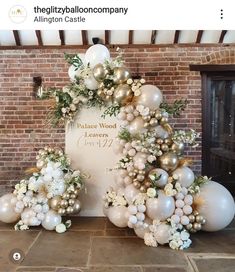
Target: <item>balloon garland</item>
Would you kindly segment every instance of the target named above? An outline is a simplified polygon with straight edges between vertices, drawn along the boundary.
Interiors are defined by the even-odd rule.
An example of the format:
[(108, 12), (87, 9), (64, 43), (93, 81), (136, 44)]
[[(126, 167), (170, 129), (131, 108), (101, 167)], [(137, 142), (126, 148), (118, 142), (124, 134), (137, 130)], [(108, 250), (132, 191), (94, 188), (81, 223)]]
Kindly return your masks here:
[(50, 116), (52, 124), (57, 125), (61, 123), (72, 123), (80, 108), (85, 107), (105, 107), (104, 115), (116, 116), (121, 122), (121, 129), (118, 135), (115, 151), (122, 155), (118, 165), (115, 187), (108, 189), (104, 199), (104, 213), (112, 223), (119, 227), (126, 227), (133, 228), (137, 236), (143, 239), (146, 245), (155, 247), (159, 244), (168, 244), (173, 249), (181, 249), (187, 248), (191, 245), (190, 233), (194, 233), (200, 230), (211, 231), (217, 231), (227, 226), (234, 219), (235, 207), (233, 198), (226, 188), (206, 177), (196, 177), (190, 168), (191, 160), (183, 157), (184, 149), (186, 145), (196, 146), (197, 133), (193, 130), (186, 131), (182, 130), (176, 131), (170, 126), (168, 118), (172, 115), (177, 116), (185, 109), (186, 101), (177, 100), (171, 105), (163, 101), (162, 93), (156, 86), (146, 85), (144, 79), (133, 79), (129, 70), (125, 68), (121, 52), (115, 59), (111, 60), (109, 51), (105, 46), (99, 44), (89, 47), (85, 55), (64, 56), (71, 65), (68, 72), (72, 83), (62, 89), (52, 88), (38, 94), (39, 98), (55, 97), (55, 104)]
[(65, 232), (71, 225), (71, 219), (62, 224), (62, 216), (80, 212), (81, 204), (78, 199), (78, 195), (83, 186), (83, 179), (84, 177), (79, 170), (73, 171), (70, 167), (70, 161), (60, 149), (54, 149), (46, 146), (44, 149), (40, 150), (36, 158), (37, 162), (36, 167), (28, 169), (27, 172), (29, 176), (15, 185), (15, 190), (11, 193), (5, 195), (0, 198), (0, 221), (7, 223), (19, 222), (15, 226), (15, 230), (27, 230), (31, 226), (37, 226), (41, 225), (48, 230), (55, 230), (59, 233)]

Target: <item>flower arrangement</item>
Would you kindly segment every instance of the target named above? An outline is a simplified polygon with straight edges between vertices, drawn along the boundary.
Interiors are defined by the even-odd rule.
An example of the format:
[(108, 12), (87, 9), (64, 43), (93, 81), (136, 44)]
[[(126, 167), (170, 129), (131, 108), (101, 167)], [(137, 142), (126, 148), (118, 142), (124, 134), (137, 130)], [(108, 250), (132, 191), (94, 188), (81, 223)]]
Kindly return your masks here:
[(48, 147), (39, 150), (37, 157), (36, 168), (27, 169), (28, 177), (16, 184), (13, 193), (9, 195), (10, 197), (11, 212), (4, 216), (12, 217), (14, 220), (9, 221), (17, 221), (14, 219), (20, 219), (15, 226), (15, 230), (24, 230), (29, 229), (30, 226), (37, 226), (41, 225), (46, 229), (51, 230), (55, 229), (57, 232), (61, 233), (67, 230), (71, 225), (71, 221), (69, 220), (62, 224), (62, 216), (80, 212), (81, 204), (77, 197), (84, 185), (83, 181), (84, 175), (78, 170), (75, 171), (71, 169), (69, 160), (62, 150)]

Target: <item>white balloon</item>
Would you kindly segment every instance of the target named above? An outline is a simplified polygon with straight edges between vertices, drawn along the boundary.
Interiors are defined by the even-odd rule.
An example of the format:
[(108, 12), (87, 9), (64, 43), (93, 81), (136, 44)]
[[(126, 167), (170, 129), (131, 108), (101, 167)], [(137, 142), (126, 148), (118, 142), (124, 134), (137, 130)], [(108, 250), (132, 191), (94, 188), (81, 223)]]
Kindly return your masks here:
[(61, 223), (62, 219), (60, 215), (54, 211), (53, 210), (49, 210), (46, 214), (44, 220), (42, 221), (42, 225), (45, 229), (50, 230), (54, 230), (57, 225)]
[(133, 201), (135, 196), (139, 194), (139, 190), (132, 184), (128, 185), (125, 189), (124, 196), (128, 203), (131, 204)]
[(21, 214), (21, 220), (22, 220), (24, 224), (29, 225), (30, 225), (29, 223), (32, 216), (32, 212), (31, 208), (25, 208)]
[(162, 221), (165, 220), (172, 215), (175, 209), (175, 202), (173, 197), (165, 195), (164, 191), (159, 190), (158, 193), (158, 197), (156, 198), (149, 198), (146, 202), (146, 208), (147, 208), (146, 212), (149, 217), (154, 220), (155, 219)]
[(182, 186), (187, 188), (191, 186), (194, 181), (195, 177), (193, 171), (189, 168), (185, 166), (183, 166), (178, 168), (173, 172), (173, 176), (175, 173), (178, 177), (177, 183), (178, 181)]
[(202, 230), (207, 231), (217, 231), (222, 229), (229, 225), (233, 219), (235, 214), (235, 205), (233, 197), (230, 193), (225, 187), (218, 183), (213, 181), (209, 181), (204, 185), (200, 188), (200, 193), (194, 197), (194, 202), (197, 206), (196, 207), (197, 211), (206, 219), (206, 223), (202, 226)]
[(94, 77), (93, 75), (90, 75), (84, 79), (84, 83), (86, 87), (90, 90), (94, 90), (98, 89), (98, 83)]
[(143, 85), (140, 90), (141, 91), (141, 95), (137, 97), (137, 104), (142, 105), (146, 107), (150, 108), (150, 110), (154, 110), (158, 109), (163, 100), (163, 97), (161, 92), (160, 89), (153, 85)]
[(104, 63), (105, 60), (109, 60), (110, 58), (110, 54), (108, 48), (103, 45), (99, 44), (95, 44), (89, 48), (88, 49), (85, 54), (85, 58), (86, 64), (88, 64), (91, 66), (89, 67), (94, 67), (95, 65), (100, 63)]
[(114, 206), (116, 207), (111, 207), (109, 208), (108, 217), (111, 222), (118, 227), (122, 228), (127, 227), (128, 218), (127, 217), (127, 207), (123, 206)]
[(128, 127), (129, 132), (133, 135), (137, 135), (145, 132), (146, 130), (146, 128), (144, 126), (144, 119), (143, 121), (142, 117), (137, 117), (132, 121), (131, 121)]
[(110, 208), (106, 208), (103, 204), (103, 212), (106, 217), (108, 217), (109, 209)]
[(150, 176), (154, 174), (156, 174), (156, 175), (161, 177), (156, 181), (154, 182), (158, 187), (162, 188), (167, 184), (169, 175), (168, 174), (166, 171), (160, 168), (154, 168), (156, 169), (152, 169), (149, 173)]
[(171, 227), (169, 225), (165, 224), (162, 224), (158, 226), (155, 236), (158, 243), (162, 245), (168, 243), (169, 241), (170, 235), (170, 231)]
[(149, 231), (149, 225), (153, 224), (152, 223), (152, 220), (150, 218), (146, 217), (144, 221), (144, 222), (143, 226), (139, 227), (136, 227), (135, 225), (134, 230), (136, 234), (139, 238), (144, 239), (145, 232), (146, 233), (150, 232)]
[(17, 201), (17, 199), (14, 194), (4, 194), (0, 199), (0, 221), (4, 222), (5, 223), (11, 223), (15, 222), (20, 218), (20, 214), (15, 212), (15, 205), (11, 203), (13, 203)]

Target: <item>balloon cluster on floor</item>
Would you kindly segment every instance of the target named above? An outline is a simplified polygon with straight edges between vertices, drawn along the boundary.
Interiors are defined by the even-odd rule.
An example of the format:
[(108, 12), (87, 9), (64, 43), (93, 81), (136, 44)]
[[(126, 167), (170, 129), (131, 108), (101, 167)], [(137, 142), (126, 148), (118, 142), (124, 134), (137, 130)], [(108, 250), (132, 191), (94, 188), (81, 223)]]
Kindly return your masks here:
[(216, 182), (212, 181), (206, 177), (196, 177), (190, 167), (191, 161), (183, 156), (185, 145), (197, 146), (196, 141), (198, 135), (194, 130), (186, 131), (182, 130), (174, 131), (168, 121), (171, 114), (178, 114), (185, 106), (175, 102), (176, 107), (170, 107), (163, 99), (162, 93), (156, 86), (145, 84), (145, 79), (133, 79), (130, 72), (125, 66), (120, 54), (112, 61), (109, 51), (105, 46), (98, 44), (89, 48), (84, 55), (66, 56), (67, 61), (71, 64), (68, 72), (72, 83), (61, 90), (50, 88), (45, 96), (55, 96), (54, 118), (53, 123), (57, 124), (61, 121), (72, 122), (81, 107), (106, 107), (105, 115), (116, 115), (121, 123), (121, 129), (118, 136), (115, 151), (122, 156), (118, 164), (118, 169), (114, 187), (109, 189), (104, 197), (104, 213), (115, 226), (133, 228), (136, 234), (144, 240), (146, 245), (155, 247), (159, 244), (167, 244), (174, 249), (183, 249), (189, 247), (191, 243), (190, 234), (200, 230), (215, 231), (222, 229), (228, 225), (234, 217), (235, 207), (233, 198), (226, 188)]
[(15, 190), (11, 193), (5, 195), (0, 198), (0, 221), (7, 223), (19, 222), (15, 226), (15, 230), (24, 230), (29, 229), (30, 226), (37, 226), (41, 225), (48, 230), (55, 230), (60, 233), (65, 231), (71, 224), (70, 220), (62, 224), (62, 216), (79, 213), (82, 205), (78, 199), (78, 195), (83, 186), (83, 176), (80, 171), (73, 171), (70, 167), (70, 161), (60, 149), (54, 149), (46, 146), (44, 149), (40, 150), (36, 158), (37, 160), (36, 167), (27, 169), (28, 177), (15, 185)]

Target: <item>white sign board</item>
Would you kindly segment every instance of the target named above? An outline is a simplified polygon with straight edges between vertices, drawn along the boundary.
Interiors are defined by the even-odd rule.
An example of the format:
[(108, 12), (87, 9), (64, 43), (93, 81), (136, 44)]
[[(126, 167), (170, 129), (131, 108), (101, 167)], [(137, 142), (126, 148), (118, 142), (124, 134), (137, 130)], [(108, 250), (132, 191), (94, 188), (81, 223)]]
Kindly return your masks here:
[(108, 188), (114, 184), (115, 168), (120, 156), (114, 154), (113, 149), (120, 126), (116, 117), (111, 117), (107, 116), (105, 119), (101, 117), (102, 113), (100, 110), (94, 109), (82, 109), (72, 127), (67, 127), (66, 132), (66, 152), (71, 160), (73, 169), (80, 169), (82, 172), (90, 174), (90, 178), (86, 180), (86, 187), (87, 193), (81, 193), (80, 198), (82, 205), (82, 210), (80, 214), (82, 216), (104, 216), (103, 211), (103, 196)]

